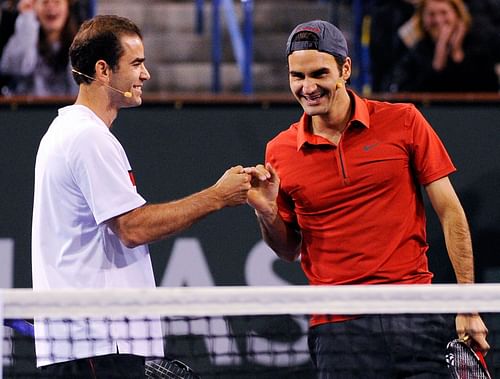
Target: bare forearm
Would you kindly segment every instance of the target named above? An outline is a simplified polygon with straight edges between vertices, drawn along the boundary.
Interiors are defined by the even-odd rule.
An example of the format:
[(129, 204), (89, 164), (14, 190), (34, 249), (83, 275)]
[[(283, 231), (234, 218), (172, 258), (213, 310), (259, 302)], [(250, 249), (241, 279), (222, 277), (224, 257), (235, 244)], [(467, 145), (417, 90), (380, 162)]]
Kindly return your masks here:
[(474, 283), (474, 268), (472, 246), (470, 232), (466, 218), (462, 208), (450, 210), (443, 216), (442, 223), (447, 250), (455, 272), (458, 283)]
[(153, 242), (163, 239), (182, 231), (209, 214), (218, 210), (224, 207), (224, 203), (216, 194), (212, 187), (182, 199), (166, 203), (154, 204), (148, 204), (116, 218), (112, 223), (112, 228), (126, 246), (131, 247)]
[(132, 247), (164, 239), (187, 228), (197, 221), (211, 213), (226, 207), (236, 206), (246, 203), (248, 191), (251, 187), (249, 175), (244, 172), (242, 166), (234, 166), (227, 170), (213, 186), (194, 194), (179, 200), (166, 203), (146, 205), (111, 219), (106, 223), (127, 247)]
[(256, 212), (263, 239), (269, 246), (280, 258), (290, 262), (294, 261), (298, 256), (300, 252), (301, 238), (300, 233), (287, 225), (281, 218), (278, 213), (264, 214)]
[(438, 72), (442, 71), (446, 66), (447, 62), (447, 52), (443, 49), (436, 51), (434, 57), (432, 64), (433, 69)]
[(448, 177), (444, 177), (429, 184), (425, 187), (434, 209), (440, 220), (443, 230), (447, 249), (458, 283), (474, 283), (474, 270), (472, 246), (469, 228), (464, 211)]

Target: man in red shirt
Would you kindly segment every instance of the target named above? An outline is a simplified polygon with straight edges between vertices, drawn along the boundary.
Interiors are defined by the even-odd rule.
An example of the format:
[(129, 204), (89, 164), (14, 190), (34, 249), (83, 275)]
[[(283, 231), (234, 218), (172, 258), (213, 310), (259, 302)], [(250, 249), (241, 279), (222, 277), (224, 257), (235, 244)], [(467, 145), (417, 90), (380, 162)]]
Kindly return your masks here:
[[(472, 247), (466, 217), (448, 177), (455, 169), (441, 141), (419, 111), (412, 104), (393, 104), (363, 99), (344, 86), (351, 76), (351, 61), (344, 36), (333, 24), (316, 20), (298, 25), (291, 33), (286, 46), (291, 91), (304, 110), (302, 118), (267, 144), (266, 163), (246, 170), (258, 177), (248, 195), (248, 203), (255, 209), (264, 239), (280, 258), (291, 262), (300, 256), (302, 268), (311, 285), (396, 284), (429, 284), (433, 275), (428, 269), (424, 206), (420, 187), (424, 188), (442, 224), (448, 251), (458, 283), (474, 283)], [(403, 377), (438, 378), (448, 377), (444, 356), (446, 343), (451, 336), (449, 325), (441, 315), (378, 315), (366, 317), (324, 316), (312, 316), (309, 341), (312, 358), (322, 378), (398, 378)], [(487, 330), (478, 314), (460, 314), (455, 318), (458, 336), (470, 336), (474, 348), (485, 353), (489, 348), (486, 338)]]

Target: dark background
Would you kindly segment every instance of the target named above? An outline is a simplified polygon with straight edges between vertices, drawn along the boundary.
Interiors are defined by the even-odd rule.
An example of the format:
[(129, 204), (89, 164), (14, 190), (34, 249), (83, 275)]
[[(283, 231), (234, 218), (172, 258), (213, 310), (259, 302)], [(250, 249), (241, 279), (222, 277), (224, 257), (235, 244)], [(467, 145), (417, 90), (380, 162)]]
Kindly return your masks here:
[[(136, 176), (138, 191), (150, 202), (168, 201), (182, 197), (212, 185), (226, 169), (236, 164), (253, 165), (263, 161), (265, 145), (267, 141), (301, 116), (301, 110), (294, 104), (280, 104), (263, 107), (259, 104), (237, 105), (233, 104), (185, 105), (179, 109), (171, 105), (144, 104), (141, 108), (123, 110), (115, 122), (112, 130), (124, 146)], [(500, 255), (498, 250), (500, 235), (500, 132), (500, 108), (495, 104), (474, 105), (470, 104), (436, 104), (419, 107), (443, 140), (458, 170), (451, 178), (469, 219), (475, 251), (477, 282), (500, 282)], [(2, 187), (0, 202), (0, 238), (13, 238), (15, 242), (14, 287), (30, 287), (30, 231), (34, 164), (37, 147), (40, 139), (57, 112), (58, 105), (0, 106), (0, 151)], [(157, 281), (161, 280), (174, 240), (181, 237), (195, 237), (200, 241), (216, 285), (245, 285), (242, 266), (248, 252), (261, 238), (252, 210), (247, 205), (212, 214), (188, 230), (169, 240), (151, 245)], [(440, 225), (433, 211), (429, 209), (428, 215), (429, 257), (436, 282), (455, 282), (445, 251)], [(279, 269), (284, 276), (292, 275), (292, 282), (303, 282), (302, 276), (297, 276), (297, 269), (292, 265), (291, 272)]]
[[(164, 104), (146, 103), (142, 107), (121, 111), (112, 130), (124, 146), (136, 176), (138, 191), (150, 202), (168, 201), (188, 195), (213, 184), (227, 168), (237, 164), (252, 165), (262, 162), (267, 141), (300, 117), (301, 109), (295, 104), (181, 104)], [(451, 179), (467, 213), (472, 233), (476, 263), (476, 278), (478, 282), (500, 282), (500, 256), (498, 247), (500, 236), (500, 141), (499, 137), (500, 109), (497, 104), (447, 103), (443, 104), (417, 105), (441, 137), (458, 169)], [(0, 221), (0, 238), (11, 238), (15, 240), (14, 287), (31, 287), (30, 238), (33, 178), (35, 157), (39, 140), (56, 114), (59, 104), (17, 105), (0, 105), (1, 214)], [(246, 282), (245, 266), (248, 253), (260, 242), (260, 234), (252, 210), (246, 205), (212, 214), (188, 230), (170, 239), (150, 246), (158, 285), (160, 285), (170, 257), (173, 245), (182, 238), (194, 238), (200, 243), (214, 284), (218, 286), (256, 284)], [(429, 261), (437, 283), (455, 282), (454, 277), (445, 249), (440, 225), (433, 211), (428, 210)], [(277, 261), (272, 265), (276, 276), (292, 284), (306, 284), (298, 264), (288, 264)], [(492, 353), (488, 357), (491, 366), (499, 367), (498, 359)], [(491, 329), (498, 324), (498, 319), (491, 319), (488, 325)]]

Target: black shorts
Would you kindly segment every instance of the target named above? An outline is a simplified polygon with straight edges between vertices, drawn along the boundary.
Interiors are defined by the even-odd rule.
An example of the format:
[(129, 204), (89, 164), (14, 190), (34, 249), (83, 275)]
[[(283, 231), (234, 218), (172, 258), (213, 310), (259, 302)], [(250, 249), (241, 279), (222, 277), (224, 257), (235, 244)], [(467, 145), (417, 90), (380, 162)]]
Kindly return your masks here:
[(141, 356), (126, 354), (110, 354), (107, 355), (85, 358), (44, 366), (41, 369), (41, 378), (74, 379), (134, 379), (145, 378), (145, 358)]
[(318, 378), (325, 379), (356, 379), (361, 378), (400, 379), (405, 378), (420, 379), (449, 378), (445, 358), (445, 350), (448, 341), (456, 336), (454, 324), (454, 316), (428, 315), (416, 314), (412, 315), (369, 315), (346, 321), (319, 325), (310, 329), (309, 334), (309, 347), (312, 360), (318, 371)]

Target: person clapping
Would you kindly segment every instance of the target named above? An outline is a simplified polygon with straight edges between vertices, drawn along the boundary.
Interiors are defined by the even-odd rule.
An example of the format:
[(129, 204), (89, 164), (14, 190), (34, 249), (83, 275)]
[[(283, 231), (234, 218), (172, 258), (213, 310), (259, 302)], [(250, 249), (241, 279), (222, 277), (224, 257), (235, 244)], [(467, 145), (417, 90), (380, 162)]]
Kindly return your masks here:
[(462, 0), (422, 0), (416, 10), (417, 27), (423, 37), (414, 47), (407, 52), (395, 66), (389, 87), (392, 92), (404, 91), (427, 92), (483, 92), (498, 91), (498, 79), (495, 72), (495, 53), (492, 47), (496, 45), (499, 36), (489, 32), (474, 21)]

